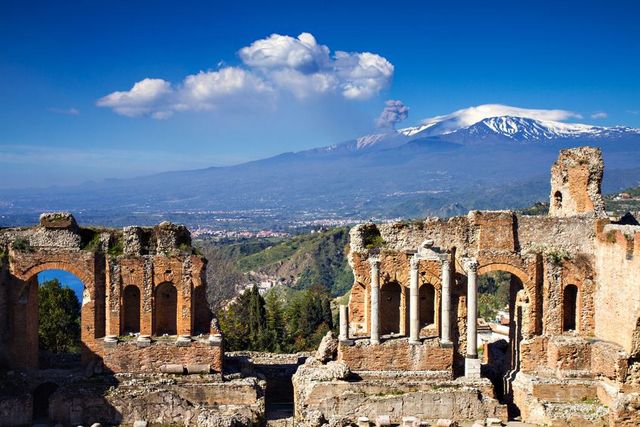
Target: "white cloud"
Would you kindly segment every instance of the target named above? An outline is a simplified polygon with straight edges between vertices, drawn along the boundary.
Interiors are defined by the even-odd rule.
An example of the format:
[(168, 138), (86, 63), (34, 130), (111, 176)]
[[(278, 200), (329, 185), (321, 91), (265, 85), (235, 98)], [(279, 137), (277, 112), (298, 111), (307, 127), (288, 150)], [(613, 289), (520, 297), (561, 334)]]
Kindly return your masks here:
[(372, 98), (388, 87), (395, 69), (389, 61), (377, 54), (366, 52), (350, 52), (336, 51), (332, 57), (328, 46), (318, 44), (314, 36), (308, 33), (302, 33), (297, 38), (277, 34), (258, 40), (239, 50), (238, 54), (243, 62), (243, 66), (233, 67), (219, 63), (220, 70), (204, 71), (185, 77), (182, 83), (174, 85), (164, 80), (147, 78), (135, 83), (130, 90), (114, 92), (96, 101), (98, 106), (111, 108), (118, 114), (133, 117), (146, 115), (159, 119), (167, 118), (177, 111), (200, 110), (219, 110), (234, 105), (258, 104), (273, 100), (283, 94), (289, 93), (299, 99), (337, 93), (347, 100), (364, 100)]
[(499, 116), (509, 116), (522, 117), (545, 121), (563, 121), (574, 118), (583, 118), (580, 114), (568, 110), (550, 109), (529, 109), (497, 104), (486, 104), (459, 110), (449, 114), (425, 119), (422, 123), (426, 125), (440, 122), (444, 122), (453, 129), (470, 126), (484, 119)]
[(240, 49), (239, 56), (248, 67), (271, 69), (288, 68), (306, 74), (311, 74), (325, 69), (330, 64), (329, 47), (322, 45), (318, 45), (314, 36), (308, 33), (302, 33), (296, 38), (277, 34), (273, 34), (267, 38), (255, 41), (249, 46)]
[(101, 98), (97, 102), (97, 106), (109, 107), (118, 113), (126, 116), (133, 117), (150, 114), (156, 118), (167, 118), (171, 113), (168, 105), (169, 99), (173, 93), (170, 83), (161, 79), (146, 78), (138, 82), (128, 91), (118, 91)]
[(608, 117), (608, 114), (605, 112), (596, 112), (591, 114), (591, 118), (594, 119), (603, 119)]

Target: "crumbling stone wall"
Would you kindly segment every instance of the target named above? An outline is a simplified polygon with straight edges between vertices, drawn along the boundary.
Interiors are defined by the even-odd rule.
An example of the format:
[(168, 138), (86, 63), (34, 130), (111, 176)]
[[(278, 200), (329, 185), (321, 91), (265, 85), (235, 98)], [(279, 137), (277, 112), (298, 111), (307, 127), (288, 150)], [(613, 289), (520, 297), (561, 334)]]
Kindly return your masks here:
[[(638, 422), (638, 415), (629, 416), (629, 407), (635, 407), (640, 389), (640, 294), (637, 277), (640, 248), (640, 227), (611, 224), (604, 216), (604, 204), (600, 189), (604, 167), (600, 150), (588, 147), (561, 151), (551, 170), (551, 208), (548, 216), (527, 216), (508, 211), (490, 212), (471, 212), (465, 216), (446, 219), (430, 218), (420, 221), (360, 225), (352, 228), (349, 259), (355, 279), (349, 303), (350, 337), (356, 339), (356, 345), (340, 344), (339, 358), (355, 371), (410, 371), (420, 369), (436, 372), (443, 366), (439, 358), (421, 359), (405, 340), (410, 257), (426, 242), (448, 256), (451, 264), (451, 290), (453, 361), (450, 368), (457, 377), (466, 342), (466, 299), (467, 275), (464, 259), (472, 256), (478, 262), (477, 275), (499, 270), (512, 274), (510, 300), (512, 353), (510, 377), (514, 401), (523, 407), (523, 416), (552, 423), (565, 414), (576, 423), (594, 422), (620, 425)], [(371, 285), (369, 260), (372, 256), (379, 260), (380, 297), (384, 298), (383, 287), (391, 281), (401, 286), (399, 335), (384, 336), (381, 345), (363, 346), (369, 332)], [(592, 412), (567, 414), (551, 404), (597, 398), (609, 405), (610, 410), (595, 403)], [(419, 264), (421, 281), (432, 281), (436, 287), (436, 313), (441, 310), (440, 267)], [(388, 309), (379, 312), (381, 325), (389, 315)], [(438, 324), (432, 331), (436, 343), (440, 332)], [(424, 329), (420, 337), (430, 339)]]
[(604, 169), (604, 163), (602, 159), (602, 153), (599, 148), (587, 147), (581, 147), (573, 149), (561, 150), (558, 158), (551, 168), (551, 191), (549, 215), (565, 217), (580, 214), (594, 214), (598, 216), (604, 216), (604, 201), (601, 194), (601, 185)]
[[(123, 288), (131, 284), (140, 291), (140, 336), (156, 335), (155, 319), (162, 315), (162, 306), (156, 303), (156, 288), (163, 283), (169, 283), (177, 290), (176, 331), (179, 336), (193, 336), (194, 324), (204, 322), (194, 316), (208, 316), (208, 312), (197, 306), (200, 302), (191, 297), (195, 290), (207, 285), (204, 281), (205, 259), (194, 254), (189, 233), (185, 227), (165, 222), (154, 228), (127, 227), (123, 230), (80, 228), (70, 213), (49, 213), (41, 215), (38, 227), (0, 230), (0, 257), (3, 261), (0, 279), (0, 313), (7, 321), (2, 323), (3, 332), (0, 336), (4, 343), (6, 365), (13, 368), (36, 368), (38, 364), (38, 347), (37, 274), (47, 269), (60, 269), (74, 274), (84, 285), (81, 315), (82, 360), (85, 365), (106, 355), (104, 341), (105, 336), (113, 343), (116, 337), (123, 334)], [(176, 354), (161, 350), (163, 346), (153, 346), (144, 351), (146, 358), (156, 358), (158, 363), (169, 363)], [(139, 364), (129, 363), (125, 369), (136, 373), (146, 361)], [(210, 353), (214, 360), (221, 360), (220, 349)]]
[(640, 357), (640, 292), (638, 288), (638, 271), (640, 271), (640, 227), (609, 224), (603, 226), (597, 237), (595, 244), (595, 267), (598, 279), (594, 297), (595, 317), (595, 336), (620, 345), (626, 352), (635, 357)]

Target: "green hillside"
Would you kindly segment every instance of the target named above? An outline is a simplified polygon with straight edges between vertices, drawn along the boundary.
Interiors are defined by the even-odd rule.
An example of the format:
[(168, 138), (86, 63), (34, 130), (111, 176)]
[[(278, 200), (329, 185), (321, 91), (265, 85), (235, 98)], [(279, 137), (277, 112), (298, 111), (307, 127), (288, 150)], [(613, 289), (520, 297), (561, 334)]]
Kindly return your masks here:
[(207, 279), (212, 288), (212, 294), (210, 300), (214, 306), (223, 301), (234, 297), (238, 288), (265, 280), (273, 281), (295, 289), (307, 289), (315, 285), (319, 285), (326, 289), (332, 297), (341, 295), (349, 290), (353, 282), (353, 276), (347, 261), (346, 254), (349, 228), (336, 228), (320, 232), (300, 235), (288, 238), (250, 239), (220, 241), (211, 239), (198, 239), (194, 243), (208, 260)]

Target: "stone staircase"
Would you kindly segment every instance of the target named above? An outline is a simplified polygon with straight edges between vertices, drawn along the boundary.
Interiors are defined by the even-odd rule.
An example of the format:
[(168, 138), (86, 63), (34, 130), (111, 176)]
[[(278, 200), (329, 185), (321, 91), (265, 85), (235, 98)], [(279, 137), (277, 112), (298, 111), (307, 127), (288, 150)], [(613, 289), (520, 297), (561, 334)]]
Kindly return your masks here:
[(555, 372), (539, 372), (535, 376), (519, 373), (513, 384), (514, 398), (522, 412), (524, 418), (531, 422), (542, 425), (563, 427), (586, 426), (608, 426), (608, 408), (598, 400), (599, 381), (591, 377), (586, 372), (576, 371), (574, 372), (563, 372), (562, 376)]

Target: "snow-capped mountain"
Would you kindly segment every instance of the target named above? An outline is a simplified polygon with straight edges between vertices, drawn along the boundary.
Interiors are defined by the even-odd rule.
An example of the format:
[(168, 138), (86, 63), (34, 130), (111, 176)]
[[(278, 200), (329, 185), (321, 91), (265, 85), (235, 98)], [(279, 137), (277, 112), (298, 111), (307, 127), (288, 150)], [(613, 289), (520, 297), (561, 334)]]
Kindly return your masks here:
[(419, 138), (436, 138), (455, 143), (468, 144), (486, 141), (497, 142), (546, 142), (564, 140), (592, 140), (597, 139), (618, 140), (622, 138), (640, 136), (640, 129), (621, 126), (607, 127), (576, 123), (568, 123), (561, 120), (580, 117), (577, 114), (563, 110), (536, 110), (490, 104), (459, 110), (446, 115), (425, 119), (421, 125), (401, 129), (392, 133), (368, 135), (350, 142), (351, 149), (366, 150), (393, 148)]

